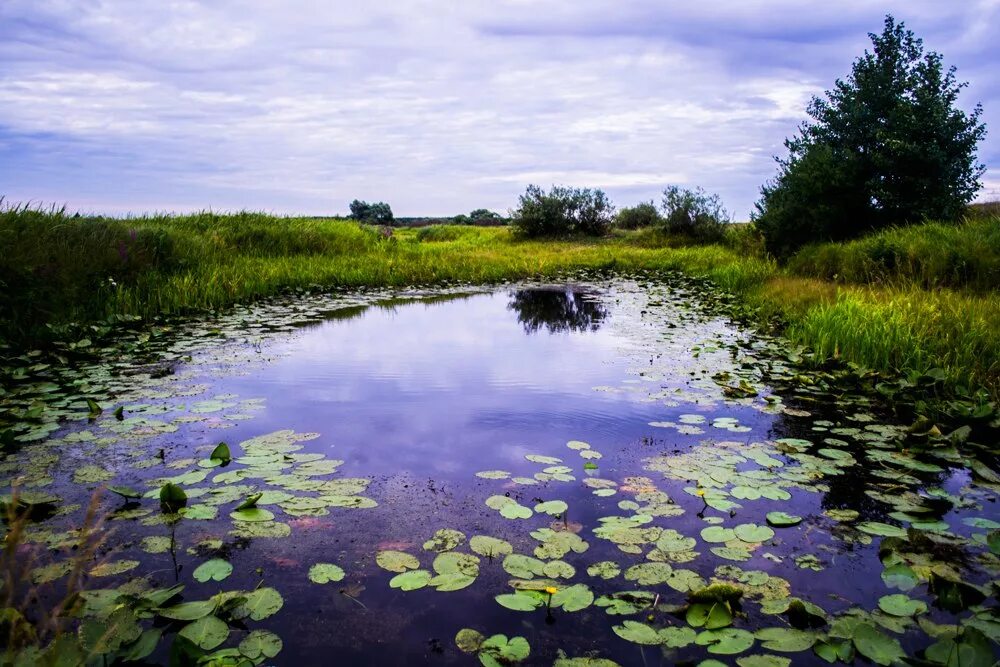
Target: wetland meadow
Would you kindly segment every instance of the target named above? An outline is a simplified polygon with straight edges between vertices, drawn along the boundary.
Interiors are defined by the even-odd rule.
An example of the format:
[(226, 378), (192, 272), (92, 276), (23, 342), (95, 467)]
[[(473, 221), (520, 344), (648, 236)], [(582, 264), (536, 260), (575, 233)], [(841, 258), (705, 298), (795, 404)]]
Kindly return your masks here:
[[(480, 244), (477, 270), (514, 272), (508, 281), (443, 281), (423, 287), (372, 286), (344, 286), (332, 291), (296, 289), (246, 305), (232, 302), (151, 317), (133, 306), (144, 279), (201, 285), (185, 294), (196, 300), (213, 298), (223, 281), (193, 281), (190, 273), (146, 273), (85, 301), (91, 323), (47, 327), (68, 339), (9, 354), (3, 375), (4, 581), (9, 664), (297, 664), (329, 659), (341, 665), (757, 665), (891, 664), (917, 656), (927, 664), (988, 665), (995, 660), (1000, 621), (995, 614), (1000, 550), (994, 360), (979, 358), (979, 386), (962, 388), (959, 363), (932, 368), (864, 367), (861, 339), (839, 338), (837, 358), (790, 337), (788, 331), (853, 297), (883, 304), (889, 293), (986, 303), (997, 298), (990, 290), (827, 284), (835, 295), (783, 310), (785, 325), (775, 326), (775, 306), (748, 301), (768, 281), (813, 281), (759, 260), (744, 261), (728, 246), (653, 248), (643, 236), (534, 244), (509, 238), (507, 229), (398, 230), (391, 241), (351, 222), (325, 222), (314, 227), (351, 239), (386, 265), (406, 256), (410, 271), (461, 264), (433, 263), (452, 244)], [(159, 221), (57, 221), (89, 233), (118, 224), (135, 244)], [(347, 265), (325, 245), (300, 261), (341, 272)], [(516, 258), (552, 272), (548, 278), (519, 277), (511, 267)], [(248, 229), (221, 218), (210, 237), (223, 247), (225, 230)], [(892, 331), (873, 308), (858, 315), (873, 329)], [(982, 234), (992, 221), (967, 223), (968, 233)], [(755, 283), (724, 282), (735, 273), (755, 276)], [(42, 316), (25, 309), (21, 323)], [(172, 234), (193, 223), (180, 218)]]
[(71, 2), (4, 0), (0, 15), (0, 667), (312, 667), (823, 667), (997, 667), (1000, 663), (1000, 243), (1000, 156), (984, 122), (998, 109), (997, 3), (889, 2), (956, 58), (971, 82), (900, 20), (869, 3), (529, 3)]

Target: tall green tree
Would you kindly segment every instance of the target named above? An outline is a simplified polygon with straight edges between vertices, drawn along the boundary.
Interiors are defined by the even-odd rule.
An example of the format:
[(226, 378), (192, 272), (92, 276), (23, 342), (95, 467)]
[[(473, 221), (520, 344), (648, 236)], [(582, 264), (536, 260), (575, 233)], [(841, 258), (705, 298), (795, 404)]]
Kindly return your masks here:
[(986, 127), (979, 120), (983, 109), (978, 104), (969, 115), (956, 106), (959, 94), (968, 83), (957, 81), (955, 67), (945, 69), (941, 54), (924, 50), (923, 42), (901, 23), (887, 15), (882, 34), (869, 34), (874, 47), (854, 62), (850, 76), (837, 82), (823, 97), (814, 97), (806, 110), (811, 119), (801, 126), (798, 135), (785, 141), (788, 157), (778, 158), (779, 175), (762, 187), (754, 218), (770, 251), (783, 257), (806, 243), (851, 238), (882, 227), (918, 222), (927, 219), (957, 219), (980, 188), (985, 167), (976, 160), (977, 144), (985, 137)]

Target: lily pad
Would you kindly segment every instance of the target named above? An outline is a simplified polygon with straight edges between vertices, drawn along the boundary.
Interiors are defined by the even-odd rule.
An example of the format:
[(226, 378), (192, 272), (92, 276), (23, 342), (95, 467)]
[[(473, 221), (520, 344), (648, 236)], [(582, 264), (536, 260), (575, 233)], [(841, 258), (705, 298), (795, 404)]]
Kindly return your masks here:
[(411, 591), (426, 587), (429, 583), (433, 576), (430, 571), (421, 569), (408, 571), (401, 573), (390, 579), (389, 584), (391, 588), (398, 588), (404, 591)]
[(927, 612), (928, 610), (927, 604), (920, 600), (916, 600), (902, 594), (892, 594), (881, 597), (878, 602), (879, 608), (883, 611), (894, 616), (904, 617), (908, 617)]
[(791, 515), (781, 511), (773, 511), (767, 513), (766, 518), (768, 524), (775, 527), (788, 527), (797, 525), (802, 522), (802, 517)]
[(199, 582), (217, 581), (221, 581), (227, 578), (233, 572), (233, 566), (226, 560), (216, 558), (205, 562), (198, 566), (191, 575)]
[(187, 639), (203, 650), (212, 650), (225, 642), (229, 635), (229, 627), (225, 622), (214, 616), (209, 615), (192, 622), (185, 626), (177, 634)]
[(450, 551), (465, 542), (466, 537), (462, 532), (452, 529), (438, 529), (431, 538), (423, 544), (423, 548), (428, 551), (441, 552)]
[(343, 569), (335, 564), (325, 563), (318, 563), (311, 566), (308, 573), (309, 579), (313, 582), (319, 584), (323, 584), (342, 581), (345, 577), (345, 573)]
[(420, 567), (419, 560), (414, 556), (405, 552), (393, 550), (384, 550), (378, 552), (376, 556), (376, 563), (382, 568), (391, 572), (401, 573), (409, 570), (413, 570)]

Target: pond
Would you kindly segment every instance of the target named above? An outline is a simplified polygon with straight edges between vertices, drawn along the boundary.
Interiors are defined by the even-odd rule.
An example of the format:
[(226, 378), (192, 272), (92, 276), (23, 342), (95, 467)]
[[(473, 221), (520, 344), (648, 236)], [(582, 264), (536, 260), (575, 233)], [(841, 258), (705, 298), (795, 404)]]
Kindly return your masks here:
[(136, 334), (89, 362), (28, 368), (3, 405), (17, 416), (15, 446), (0, 463), (0, 478), (17, 487), (24, 537), (18, 549), (22, 587), (38, 589), (37, 612), (59, 600), (82, 567), (79, 639), (64, 651), (188, 664), (212, 655), (218, 664), (459, 665), (604, 665), (737, 664), (743, 667), (849, 661), (885, 664), (916, 653), (937, 664), (992, 664), (1000, 628), (995, 612), (1000, 543), (996, 464), (989, 448), (929, 434), (931, 449), (872, 398), (835, 389), (788, 344), (740, 326), (724, 315), (719, 296), (694, 282), (607, 279), (566, 284), (315, 296), (241, 309), (211, 319)]

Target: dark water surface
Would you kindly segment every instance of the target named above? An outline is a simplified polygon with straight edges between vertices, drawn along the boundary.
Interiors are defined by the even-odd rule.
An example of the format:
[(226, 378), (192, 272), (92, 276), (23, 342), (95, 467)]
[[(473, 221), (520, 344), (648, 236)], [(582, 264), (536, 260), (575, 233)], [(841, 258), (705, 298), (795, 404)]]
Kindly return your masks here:
[[(153, 496), (169, 477), (189, 491), (188, 507), (216, 508), (217, 519), (164, 519), (153, 497), (125, 508), (110, 494), (101, 503), (112, 516), (100, 562), (140, 561), (127, 573), (91, 579), (94, 587), (117, 586), (139, 576), (138, 589), (183, 583), (183, 601), (202, 600), (224, 591), (274, 587), (284, 600), (281, 610), (258, 621), (232, 622), (224, 647), (235, 647), (250, 630), (270, 630), (282, 638), (283, 650), (265, 664), (410, 665), (479, 664), (454, 646), (459, 629), (524, 637), (531, 647), (525, 665), (551, 665), (559, 656), (608, 658), (622, 665), (665, 665), (713, 658), (727, 665), (754, 655), (783, 656), (794, 664), (825, 664), (809, 646), (843, 637), (862, 621), (913, 655), (937, 641), (927, 628), (973, 618), (983, 632), (995, 631), (991, 618), (937, 609), (927, 583), (936, 561), (946, 562), (970, 582), (984, 585), (996, 575), (997, 560), (984, 545), (999, 516), (989, 484), (975, 484), (965, 467), (914, 459), (891, 444), (904, 430), (862, 397), (778, 396), (768, 380), (800, 374), (781, 343), (745, 331), (705, 307), (696, 288), (616, 280), (597, 284), (511, 287), (488, 292), (424, 294), (388, 301), (378, 295), (251, 311), (222, 321), (215, 338), (198, 329), (179, 334), (166, 355), (169, 367), (132, 368), (130, 376), (108, 373), (104, 415), (28, 444), (3, 464), (11, 477), (34, 450), (27, 486), (85, 506), (92, 488), (125, 483)], [(482, 534), (508, 541), (516, 554), (533, 555), (550, 531), (581, 537), (586, 549), (556, 558), (572, 566), (548, 583), (558, 590), (581, 583), (600, 596), (642, 590), (660, 597), (619, 615), (593, 603), (578, 611), (514, 611), (498, 604), (494, 596), (513, 593), (503, 559), (480, 556), (475, 581), (457, 591), (398, 590), (374, 560), (381, 550), (405, 551), (431, 572), (438, 553), (423, 546), (441, 528), (465, 535), (453, 552), (470, 554), (469, 538)], [(685, 628), (686, 588), (699, 588), (715, 579), (745, 586), (729, 630), (696, 628), (670, 646), (636, 643), (624, 620), (652, 629)], [(709, 652), (716, 642), (740, 641), (761, 628), (791, 628), (779, 602), (794, 595), (829, 614), (802, 647), (765, 645), (766, 632), (738, 654)], [(881, 526), (916, 526), (947, 538), (938, 553), (880, 561)], [(506, 496), (530, 510), (543, 501), (565, 501), (568, 511), (506, 519), (495, 496)], [(260, 502), (273, 521), (247, 522), (229, 515), (253, 491), (275, 491)], [(80, 525), (80, 509), (38, 524), (39, 543), (58, 543), (58, 531)], [(234, 572), (222, 581), (197, 582), (191, 572), (213, 555), (230, 561)], [(915, 618), (879, 611), (880, 598), (895, 593), (927, 604)], [(307, 574), (315, 563), (334, 563), (346, 573), (341, 581), (317, 585)], [(216, 468), (205, 459), (220, 440), (229, 443), (236, 461)], [(147, 661), (166, 662), (171, 634), (185, 624), (160, 622), (166, 638)], [(780, 511), (803, 518), (796, 526), (767, 528), (766, 513)], [(589, 565), (613, 560), (622, 572), (607, 580), (587, 573)], [(902, 562), (914, 581), (892, 586), (883, 571)], [(594, 533), (607, 517), (620, 517), (632, 531)], [(74, 453), (47, 462), (36, 455), (59, 446)], [(149, 537), (173, 538), (174, 550), (156, 549)], [(734, 535), (702, 532), (750, 525)], [(110, 415), (111, 405), (126, 408), (121, 422)], [(660, 562), (658, 571), (628, 568)], [(248, 440), (278, 432), (263, 444)], [(292, 496), (321, 500), (300, 504)]]

